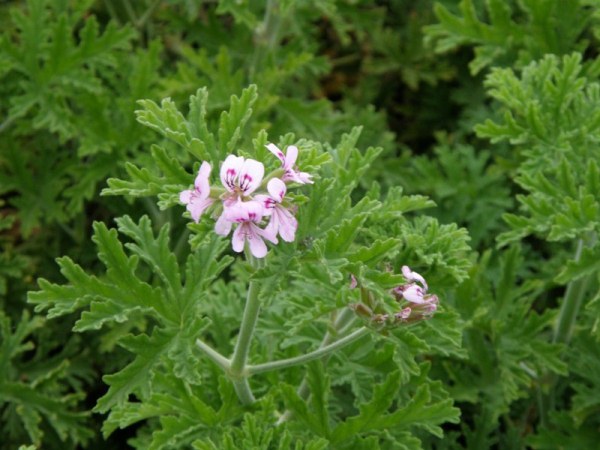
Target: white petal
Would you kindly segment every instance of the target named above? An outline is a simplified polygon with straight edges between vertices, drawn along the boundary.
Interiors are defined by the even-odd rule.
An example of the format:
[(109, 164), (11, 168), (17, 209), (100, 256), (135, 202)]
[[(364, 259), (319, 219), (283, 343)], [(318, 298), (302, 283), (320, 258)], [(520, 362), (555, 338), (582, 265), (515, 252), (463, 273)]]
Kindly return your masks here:
[(249, 201), (244, 203), (247, 211), (248, 220), (255, 222), (260, 222), (264, 215), (264, 209), (263, 204), (257, 201)]
[(248, 195), (255, 191), (261, 184), (264, 174), (264, 165), (260, 162), (253, 159), (247, 159), (241, 168), (238, 180), (238, 184), (244, 193), (244, 195)]
[(272, 214), (273, 208), (275, 204), (274, 200), (269, 196), (261, 194), (253, 196), (253, 199), (261, 204), (263, 208), (263, 216), (269, 216)]
[(285, 181), (291, 181), (300, 184), (313, 184), (313, 181), (310, 179), (311, 175), (304, 172), (297, 172), (292, 169), (288, 169), (282, 178)]
[(233, 234), (232, 239), (232, 246), (233, 250), (239, 253), (243, 251), (246, 237), (247, 233), (247, 224), (243, 223), (236, 228)]
[(266, 146), (269, 151), (271, 151), (281, 162), (283, 166), (285, 163), (285, 156), (281, 150), (275, 145), (271, 143)]
[(229, 155), (225, 160), (222, 165), (220, 171), (220, 175), (221, 181), (224, 187), (230, 191), (232, 191), (237, 184), (237, 179), (244, 162), (244, 158), (233, 155)]
[(251, 253), (258, 258), (263, 258), (267, 253), (267, 247), (260, 234), (259, 233), (260, 229), (255, 225), (249, 224), (250, 233), (247, 235)]
[(294, 165), (296, 162), (298, 154), (298, 147), (292, 145), (288, 147), (286, 152), (284, 168), (287, 170), (292, 169)]
[(225, 209), (218, 219), (215, 224), (215, 232), (220, 235), (223, 236), (227, 236), (231, 230), (232, 226), (232, 222), (228, 221), (226, 217), (226, 213), (227, 209)]
[(272, 198), (278, 202), (281, 203), (286, 192), (286, 187), (285, 183), (281, 180), (277, 178), (273, 178), (268, 182), (267, 189)]
[(420, 304), (425, 303), (423, 289), (416, 285), (411, 285), (402, 292), (403, 297), (408, 301), (414, 303)]
[(239, 253), (244, 250), (244, 245), (249, 232), (247, 223), (241, 223), (235, 230), (231, 239), (231, 245), (233, 248), (233, 250)]
[(314, 183), (311, 178), (312, 178), (312, 175), (306, 172), (296, 172), (296, 175), (301, 184), (314, 184)]
[(248, 210), (245, 202), (238, 201), (225, 208), (223, 214), (226, 220), (233, 223), (239, 223), (248, 221)]
[(198, 174), (195, 180), (195, 186), (196, 190), (200, 193), (200, 198), (204, 199), (208, 197), (210, 193), (209, 178), (211, 170), (211, 166), (208, 162), (204, 161), (199, 169)]
[(288, 211), (282, 207), (278, 205), (277, 210), (279, 221), (279, 233), (282, 239), (287, 242), (293, 242), (295, 238), (295, 234), (297, 229), (298, 224), (296, 218)]
[(427, 284), (424, 278), (418, 273), (413, 271), (407, 266), (402, 266), (402, 272), (403, 276), (408, 280), (406, 281), (416, 281), (421, 283), (425, 289), (426, 291), (428, 288)]
[(202, 199), (196, 198), (187, 205), (187, 210), (190, 211), (192, 217), (195, 222), (198, 222), (202, 213), (210, 206), (211, 206), (214, 200), (210, 198)]
[(273, 214), (268, 224), (265, 229), (261, 230), (261, 235), (266, 239), (275, 244), (279, 243), (278, 242), (277, 235), (279, 227), (279, 223), (275, 213)]
[(256, 227), (256, 231), (262, 236), (269, 241), (275, 244), (279, 243), (278, 242), (277, 235), (279, 227), (279, 221), (277, 216), (278, 215), (274, 213), (271, 217), (269, 224), (263, 229)]
[(179, 197), (180, 202), (184, 204), (188, 204), (190, 202), (192, 195), (193, 191), (191, 190), (185, 190), (180, 192)]

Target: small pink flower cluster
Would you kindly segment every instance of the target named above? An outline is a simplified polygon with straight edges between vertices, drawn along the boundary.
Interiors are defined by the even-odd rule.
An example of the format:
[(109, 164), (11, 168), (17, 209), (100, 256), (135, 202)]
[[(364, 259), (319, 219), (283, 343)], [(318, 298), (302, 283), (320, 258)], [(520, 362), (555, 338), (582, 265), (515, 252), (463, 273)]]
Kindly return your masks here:
[(349, 285), (350, 289), (359, 289), (361, 301), (348, 306), (360, 317), (370, 325), (375, 325), (378, 330), (387, 330), (403, 324), (411, 324), (423, 320), (429, 319), (437, 309), (439, 302), (437, 295), (427, 294), (428, 286), (424, 278), (419, 274), (413, 271), (407, 266), (403, 266), (401, 271), (407, 283), (396, 287), (391, 291), (397, 302), (401, 304), (402, 310), (392, 313), (388, 312), (384, 303), (377, 300), (373, 293), (360, 284), (356, 277), (351, 273)]
[(418, 273), (413, 271), (407, 266), (402, 266), (402, 274), (408, 283), (395, 287), (392, 292), (398, 302), (405, 300), (408, 304), (399, 312), (394, 314), (395, 319), (399, 321), (411, 323), (417, 321), (430, 318), (437, 309), (439, 302), (438, 296), (431, 294), (427, 294), (428, 286), (424, 278)]
[[(266, 146), (281, 162), (282, 178), (267, 178), (266, 193), (254, 193), (263, 185), (264, 165), (256, 160), (233, 155), (227, 156), (220, 169), (220, 178), (223, 188), (210, 188), (209, 178), (212, 168), (208, 162), (203, 161), (196, 177), (193, 189), (182, 191), (179, 196), (181, 202), (185, 204), (194, 221), (198, 222), (202, 214), (217, 201), (215, 210), (219, 215), (215, 225), (215, 233), (226, 237), (236, 225), (232, 238), (232, 246), (235, 252), (242, 252), (247, 242), (252, 255), (260, 259), (268, 253), (265, 239), (277, 245), (277, 234), (286, 242), (294, 241), (298, 223), (292, 212), (293, 204), (285, 197), (287, 190), (286, 182), (302, 184), (312, 183), (310, 174), (298, 171), (295, 165), (298, 154), (297, 146), (289, 146), (285, 155), (276, 145), (270, 144)], [(259, 226), (265, 217), (271, 218), (265, 228)]]

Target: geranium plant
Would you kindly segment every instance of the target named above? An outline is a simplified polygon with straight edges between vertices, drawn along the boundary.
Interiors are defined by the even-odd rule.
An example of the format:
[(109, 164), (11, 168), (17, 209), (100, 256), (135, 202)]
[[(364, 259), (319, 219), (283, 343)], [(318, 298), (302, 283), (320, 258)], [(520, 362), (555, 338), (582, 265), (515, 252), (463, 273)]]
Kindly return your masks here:
[[(148, 423), (134, 445), (161, 449), (165, 444), (209, 448), (233, 433), (239, 423), (272, 427), (269, 438), (281, 445), (351, 448), (358, 442), (381, 442), (384, 435), (396, 440), (417, 439), (411, 432), (420, 428), (441, 437), (440, 424), (459, 418), (444, 390), (426, 375), (430, 364), (420, 360), (422, 353), (459, 351), (460, 324), (441, 297), (428, 293), (426, 278), (406, 265), (419, 266), (443, 281), (437, 291), (464, 278), (468, 255), (467, 234), (453, 225), (440, 225), (432, 219), (409, 220), (407, 212), (431, 205), (423, 196), (404, 197), (399, 189), (391, 190), (382, 198), (377, 185), (361, 186), (359, 180), (380, 150), (371, 147), (363, 153), (354, 147), (361, 129), (353, 130), (335, 147), (286, 135), (273, 144), (261, 130), (251, 142), (244, 137), (257, 89), (252, 86), (232, 100), (231, 111), (221, 114), (217, 141), (205, 119), (206, 89), (190, 97), (190, 116), (186, 119), (168, 99), (160, 105), (144, 100), (137, 119), (182, 146), (189, 156), (174, 150), (168, 140), (152, 148), (155, 167), (127, 167), (131, 180), (110, 180), (104, 195), (159, 196), (159, 207), (189, 212), (190, 248), (174, 254), (169, 245), (171, 226), (167, 223), (155, 234), (151, 220), (145, 216), (137, 221), (127, 216), (117, 220), (119, 234), (130, 241), (122, 244), (116, 231), (96, 222), (94, 240), (107, 270), (104, 277), (87, 276), (69, 257), (58, 260), (69, 283), (63, 286), (40, 281), (41, 291), (32, 293), (29, 300), (53, 317), (84, 309), (74, 331), (107, 330), (133, 357), (120, 371), (104, 378), (110, 389), (97, 403), (95, 411), (109, 414), (104, 425), (105, 434), (155, 416), (159, 421)], [(360, 405), (356, 413), (338, 411), (343, 404), (329, 392), (331, 379)], [(373, 371), (364, 352), (374, 346), (390, 354), (386, 367)], [(418, 255), (437, 245), (438, 254), (428, 265)], [(408, 237), (416, 231), (428, 238), (415, 245)], [(189, 165), (196, 168), (193, 175), (184, 170)], [(317, 407), (319, 420), (308, 412)], [(292, 388), (293, 379), (299, 380), (297, 391)], [(176, 234), (186, 233), (180, 224)]]

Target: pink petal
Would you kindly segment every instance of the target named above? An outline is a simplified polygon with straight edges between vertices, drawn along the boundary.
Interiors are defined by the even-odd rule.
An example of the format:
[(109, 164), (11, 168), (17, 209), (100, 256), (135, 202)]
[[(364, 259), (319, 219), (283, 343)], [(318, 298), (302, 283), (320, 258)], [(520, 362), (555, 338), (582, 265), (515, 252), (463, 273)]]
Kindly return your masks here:
[(244, 195), (248, 195), (255, 191), (261, 184), (264, 174), (264, 165), (260, 162), (253, 159), (247, 159), (241, 167), (238, 180), (238, 184), (244, 193)]
[(247, 220), (255, 222), (260, 222), (264, 214), (264, 210), (263, 206), (259, 201), (252, 201), (244, 202), (243, 204), (246, 209), (248, 218)]
[(224, 213), (227, 220), (231, 222), (236, 222), (238, 223), (251, 221), (254, 222), (260, 222), (264, 214), (264, 210), (263, 205), (259, 202), (254, 200), (245, 202), (239, 200), (231, 206), (226, 208)]
[(408, 319), (410, 316), (412, 311), (410, 307), (408, 307), (403, 309), (398, 313), (395, 315), (400, 319)]
[(274, 237), (276, 240), (277, 231), (278, 233), (279, 223), (278, 218), (275, 210), (273, 210), (272, 213), (271, 217), (268, 224), (267, 225), (263, 230), (263, 234), (268, 240), (272, 240)]
[(192, 201), (187, 205), (187, 209), (191, 214), (192, 217), (195, 222), (198, 222), (202, 213), (210, 206), (211, 206), (214, 200), (210, 198), (200, 199), (202, 198), (192, 198)]
[(241, 223), (236, 229), (233, 234), (232, 239), (232, 246), (233, 250), (239, 253), (243, 251), (247, 233), (248, 233), (247, 228), (248, 225), (245, 223)]
[(274, 244), (278, 244), (277, 234), (279, 226), (278, 221), (275, 214), (271, 217), (271, 220), (265, 229), (259, 229), (259, 234), (269, 241)]
[(308, 173), (304, 172), (296, 172), (296, 175), (298, 179), (301, 184), (312, 184), (314, 183), (311, 178), (312, 178), (312, 175)]
[(180, 192), (179, 197), (180, 202), (184, 204), (188, 204), (191, 200), (193, 191), (191, 190), (185, 190)]
[(210, 193), (209, 178), (211, 170), (211, 166), (208, 162), (204, 161), (199, 169), (198, 174), (196, 178), (194, 183), (196, 190), (200, 194), (200, 198), (207, 198)]
[(412, 271), (409, 267), (405, 265), (406, 266), (402, 266), (402, 273), (405, 279), (406, 277), (407, 281), (416, 281), (421, 283), (425, 289), (426, 291), (428, 288), (427, 284), (425, 280), (419, 273)]
[(248, 210), (245, 202), (239, 200), (224, 209), (223, 215), (226, 220), (232, 223), (239, 223), (248, 221)]
[(232, 226), (232, 222), (228, 220), (227, 221), (226, 214), (227, 209), (225, 209), (218, 219), (215, 224), (215, 232), (220, 235), (223, 236), (227, 236), (231, 230)]
[(261, 204), (263, 208), (263, 216), (270, 216), (272, 213), (273, 209), (275, 205), (275, 201), (269, 196), (261, 194), (253, 196), (253, 199)]
[(293, 242), (295, 238), (295, 233), (297, 229), (298, 225), (296, 218), (287, 210), (279, 205), (276, 209), (279, 221), (279, 234), (284, 241), (289, 242)]
[(403, 290), (402, 294), (405, 299), (410, 302), (414, 303), (421, 304), (425, 303), (423, 289), (416, 285), (412, 285)]
[(288, 169), (282, 178), (285, 181), (292, 181), (299, 184), (311, 184), (314, 182), (310, 179), (311, 175), (304, 172), (297, 172), (292, 169)]
[(225, 188), (232, 192), (237, 184), (237, 179), (244, 162), (244, 158), (233, 155), (229, 155), (225, 160), (222, 165), (220, 171), (220, 178), (222, 183)]
[(286, 187), (285, 183), (281, 180), (277, 178), (273, 178), (268, 182), (267, 189), (272, 198), (279, 203), (281, 203), (286, 192)]
[(248, 233), (247, 238), (250, 248), (251, 253), (258, 258), (263, 258), (267, 253), (267, 247), (260, 234), (259, 234), (261, 230), (254, 224), (249, 224), (248, 227), (250, 232)]
[(285, 159), (284, 168), (284, 169), (289, 170), (293, 168), (296, 162), (298, 155), (298, 148), (292, 145), (287, 148)]
[(285, 163), (285, 156), (281, 150), (275, 145), (271, 143), (266, 146), (269, 151), (271, 151), (281, 162), (283, 166)]

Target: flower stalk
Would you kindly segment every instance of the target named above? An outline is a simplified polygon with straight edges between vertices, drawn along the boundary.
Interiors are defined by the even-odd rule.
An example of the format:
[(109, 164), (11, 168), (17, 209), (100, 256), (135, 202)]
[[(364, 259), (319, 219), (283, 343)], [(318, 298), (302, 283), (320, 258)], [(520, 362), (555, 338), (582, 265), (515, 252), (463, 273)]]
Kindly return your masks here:
[(204, 342), (200, 339), (196, 339), (196, 344), (207, 356), (227, 373), (229, 373), (231, 365), (231, 361), (225, 357), (220, 353)]
[(318, 349), (306, 354), (295, 357), (285, 359), (256, 365), (247, 366), (247, 372), (252, 375), (295, 366), (299, 365), (322, 358), (343, 347), (357, 340), (369, 332), (368, 328), (363, 326), (350, 334), (328, 345), (318, 347)]
[[(555, 344), (561, 344), (568, 345), (570, 341), (577, 322), (577, 318), (587, 291), (593, 276), (588, 275), (572, 281), (567, 286), (563, 300), (559, 311), (558, 318), (554, 331), (552, 341)], [(555, 409), (556, 385), (558, 380), (556, 375), (549, 375), (545, 384), (548, 390), (545, 394), (541, 388), (538, 391), (538, 405), (540, 412), (540, 421), (543, 427), (547, 424), (548, 414)], [(581, 238), (577, 241), (577, 245), (574, 257), (574, 261), (579, 261), (584, 248), (595, 245), (596, 237), (593, 233)]]
[[(326, 348), (336, 341), (337, 337), (344, 334), (352, 325), (356, 321), (356, 316), (353, 310), (349, 308), (345, 308), (336, 319), (334, 323), (331, 331), (327, 331), (320, 345), (319, 349)], [(297, 393), (300, 398), (305, 399), (309, 396), (309, 388), (306, 375), (297, 390)], [(291, 410), (286, 410), (279, 418), (276, 425), (279, 425), (289, 420), (293, 414)], [(324, 363), (328, 360), (331, 353), (328, 353), (321, 356)], [(364, 327), (358, 330), (362, 330)]]
[[(569, 344), (577, 320), (577, 316), (583, 302), (584, 297), (591, 279), (588, 275), (583, 277), (572, 281), (568, 284), (562, 304), (560, 309), (557, 323), (553, 337), (553, 343), (560, 343)], [(583, 238), (578, 240), (574, 259), (576, 262), (580, 260), (582, 251), (585, 247), (594, 245), (595, 239), (588, 239), (593, 242), (588, 242)]]

